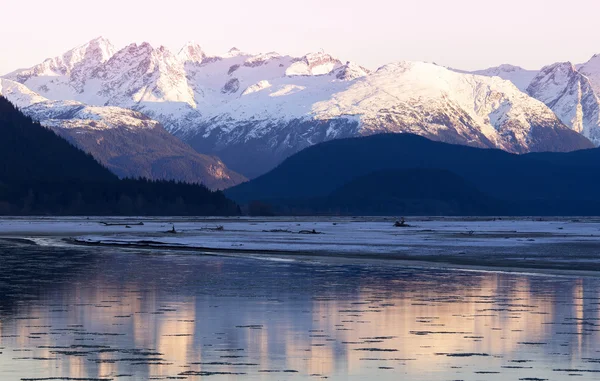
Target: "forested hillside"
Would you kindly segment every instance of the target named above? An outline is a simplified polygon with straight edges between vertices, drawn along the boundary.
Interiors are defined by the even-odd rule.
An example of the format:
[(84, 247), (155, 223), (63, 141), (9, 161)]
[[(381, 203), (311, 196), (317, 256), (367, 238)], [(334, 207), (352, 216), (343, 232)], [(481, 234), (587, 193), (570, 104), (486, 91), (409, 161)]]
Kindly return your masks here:
[(85, 153), (51, 131), (23, 114), (4, 98), (0, 96), (0, 215), (207, 215), (230, 215), (240, 213), (237, 205), (225, 197), (222, 192), (214, 192), (201, 185), (194, 185), (170, 181), (154, 181), (131, 179), (120, 180), (107, 169), (94, 160), (92, 156)]

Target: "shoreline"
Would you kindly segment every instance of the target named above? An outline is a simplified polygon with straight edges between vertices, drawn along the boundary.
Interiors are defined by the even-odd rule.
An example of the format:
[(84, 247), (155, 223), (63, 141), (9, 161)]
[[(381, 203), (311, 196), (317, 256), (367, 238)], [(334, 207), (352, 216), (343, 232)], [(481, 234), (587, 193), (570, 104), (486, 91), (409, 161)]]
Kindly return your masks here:
[[(160, 253), (174, 252), (210, 256), (235, 257), (285, 261), (298, 260), (312, 261), (323, 260), (347, 263), (391, 263), (395, 265), (478, 271), (537, 273), (557, 275), (600, 276), (600, 222), (597, 218), (585, 219), (495, 219), (440, 217), (424, 217), (410, 221), (410, 227), (400, 228), (394, 226), (392, 218), (242, 218), (144, 219), (140, 221), (133, 216), (126, 219), (50, 218), (39, 220), (0, 220), (0, 241), (7, 245), (36, 245), (49, 248), (99, 247)], [(176, 226), (176, 234), (171, 234), (171, 229)]]
[(448, 255), (366, 254), (343, 252), (324, 252), (240, 249), (227, 249), (203, 247), (195, 247), (171, 245), (154, 245), (146, 243), (141, 244), (136, 242), (124, 243), (89, 242), (70, 238), (64, 238), (61, 240), (75, 246), (102, 247), (152, 251), (163, 250), (170, 252), (191, 253), (198, 255), (218, 257), (230, 257), (262, 260), (263, 259), (289, 259), (309, 261), (316, 259), (324, 259), (331, 262), (344, 262), (348, 264), (368, 263), (372, 262), (394, 264), (402, 264), (410, 267), (444, 269), (455, 271), (472, 271), (483, 272), (512, 273), (543, 276), (547, 275), (571, 277), (575, 276), (600, 277), (600, 263), (594, 264), (594, 269), (590, 269), (590, 264), (582, 263), (578, 266), (563, 267), (556, 263), (537, 261), (533, 263), (511, 263), (507, 260), (489, 260), (493, 258), (485, 257), (478, 261), (470, 257), (463, 257)]

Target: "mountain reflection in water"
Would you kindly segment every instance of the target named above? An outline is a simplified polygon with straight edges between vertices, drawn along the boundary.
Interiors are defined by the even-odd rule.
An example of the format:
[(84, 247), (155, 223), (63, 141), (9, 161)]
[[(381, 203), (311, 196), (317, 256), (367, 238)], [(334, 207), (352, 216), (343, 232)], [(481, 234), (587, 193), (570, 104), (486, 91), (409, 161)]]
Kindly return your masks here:
[(107, 248), (59, 249), (25, 245), (18, 243), (3, 243), (0, 276), (0, 380), (58, 378), (137, 380), (177, 378), (190, 380), (209, 375), (219, 379), (342, 379), (477, 380), (562, 379), (569, 374), (579, 374), (578, 379), (595, 379), (600, 371), (600, 346), (599, 279), (592, 278), (463, 271), (403, 267), (402, 262), (329, 262), (275, 261), (229, 257), (215, 257), (142, 252)]

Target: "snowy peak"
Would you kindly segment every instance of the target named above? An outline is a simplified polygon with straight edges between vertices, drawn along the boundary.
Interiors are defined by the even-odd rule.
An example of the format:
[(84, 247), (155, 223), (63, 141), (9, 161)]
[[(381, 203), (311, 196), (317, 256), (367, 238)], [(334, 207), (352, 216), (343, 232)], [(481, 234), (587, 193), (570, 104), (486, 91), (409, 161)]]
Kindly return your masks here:
[(239, 56), (248, 55), (239, 49), (235, 47), (230, 48), (227, 53), (218, 57), (223, 58), (230, 58)]
[(600, 56), (594, 56), (591, 60), (584, 64), (576, 66), (569, 62), (560, 62), (545, 66), (540, 71), (532, 71), (511, 65), (502, 65), (494, 68), (473, 72), (475, 74), (489, 76), (495, 76), (511, 81), (522, 91), (542, 102), (552, 110), (561, 122), (573, 130), (580, 133), (589, 139), (596, 145), (600, 145), (600, 127), (598, 94), (600, 94)]
[(573, 85), (573, 82), (581, 80), (581, 76), (570, 62), (562, 62), (543, 67), (527, 88), (527, 92), (534, 97), (549, 105), (564, 94), (565, 88)]
[(348, 81), (363, 77), (364, 77), (370, 74), (369, 70), (355, 63), (351, 62), (347, 62), (346, 64), (332, 71), (336, 78), (342, 81)]
[(528, 70), (521, 67), (507, 64), (503, 64), (496, 67), (492, 67), (487, 69), (470, 72), (472, 74), (481, 75), (491, 77), (496, 76), (502, 78), (502, 79), (511, 81), (520, 91), (525, 91), (531, 81), (537, 74), (537, 70)]
[(111, 42), (107, 39), (103, 37), (99, 37), (89, 42), (85, 48), (85, 58), (92, 60), (98, 63), (102, 63), (107, 61), (115, 53), (115, 49)]
[(140, 102), (154, 102), (163, 103), (167, 101), (180, 102), (194, 104), (192, 93), (188, 86), (183, 65), (179, 57), (172, 54), (169, 50), (162, 46), (155, 49), (148, 43), (132, 44), (116, 53), (108, 62), (97, 70), (96, 76), (102, 83), (102, 88), (98, 94), (107, 99), (107, 104), (131, 107), (137, 108)]
[(528, 94), (544, 103), (551, 108), (560, 120), (566, 125), (585, 136), (597, 145), (600, 145), (600, 103), (589, 79), (577, 70), (575, 66), (569, 62), (563, 62), (549, 65), (541, 69), (539, 73), (532, 81), (527, 90)]
[(489, 70), (493, 70), (499, 73), (521, 72), (525, 70), (521, 67), (509, 64), (502, 64), (498, 66), (497, 67), (488, 69)]
[(79, 66), (80, 69), (84, 69), (96, 66), (109, 60), (115, 52), (114, 46), (112, 45), (110, 41), (102, 37), (99, 37), (83, 45), (68, 52), (63, 55), (63, 61), (67, 68), (68, 69), (72, 70)]
[(75, 82), (81, 82), (83, 74), (88, 70), (97, 66), (109, 60), (115, 52), (113, 45), (106, 38), (100, 37), (85, 44), (68, 51), (62, 55), (52, 58), (47, 59), (42, 63), (27, 70), (22, 71), (15, 75), (12, 79), (22, 83), (35, 76), (69, 76), (75, 74)]
[(342, 66), (342, 62), (330, 55), (323, 52), (317, 53), (309, 53), (298, 60), (288, 67), (285, 74), (288, 76), (300, 76), (321, 75), (325, 75)]
[(136, 59), (136, 57), (144, 57), (150, 55), (153, 50), (152, 46), (146, 42), (140, 43), (142, 44), (133, 43), (120, 50), (112, 56), (108, 63), (108, 66), (115, 65), (115, 62), (123, 61), (126, 59), (131, 61)]
[(180, 60), (185, 63), (189, 62), (198, 64), (202, 62), (206, 56), (199, 44), (192, 42), (188, 42), (179, 52), (177, 55)]
[(589, 79), (592, 86), (595, 92), (600, 96), (600, 55), (596, 53), (590, 60), (585, 63), (578, 66), (578, 71), (584, 75)]
[(279, 53), (275, 52), (270, 52), (268, 53), (255, 55), (245, 60), (243, 65), (246, 67), (256, 67), (264, 65), (268, 63), (269, 61), (281, 59), (283, 57)]
[[(513, 127), (521, 123), (524, 132), (535, 119), (553, 122), (557, 120), (549, 109), (539, 102), (522, 93), (511, 84), (501, 79), (457, 73), (437, 65), (420, 62), (399, 62), (381, 67), (377, 72), (351, 85), (345, 93), (349, 98), (343, 99), (341, 94), (336, 94), (337, 109), (341, 109), (340, 104), (347, 104), (349, 114), (355, 114), (361, 109), (376, 115), (383, 108), (391, 107), (398, 102), (417, 104), (429, 107), (433, 104), (450, 102), (463, 110), (482, 126), (483, 133), (492, 141), (502, 141), (497, 133), (507, 128), (510, 123)], [(521, 143), (526, 146), (526, 136)]]

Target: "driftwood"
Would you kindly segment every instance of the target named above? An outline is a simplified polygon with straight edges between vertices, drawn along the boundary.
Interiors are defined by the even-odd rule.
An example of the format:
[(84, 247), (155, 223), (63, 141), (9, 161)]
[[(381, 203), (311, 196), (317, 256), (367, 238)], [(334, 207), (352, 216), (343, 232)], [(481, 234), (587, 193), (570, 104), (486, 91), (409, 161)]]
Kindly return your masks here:
[(223, 231), (225, 226), (219, 225), (215, 227), (204, 227), (199, 230), (203, 231)]
[(404, 218), (400, 218), (402, 219), (396, 221), (394, 224), (395, 227), (410, 227), (410, 225), (406, 223), (405, 219)]
[(312, 230), (303, 230), (299, 231), (299, 234), (323, 234), (322, 232), (318, 232), (314, 229)]
[(133, 223), (115, 223), (103, 222), (99, 222), (105, 226), (130, 226), (128, 227), (135, 226), (143, 226), (144, 224), (143, 222)]

